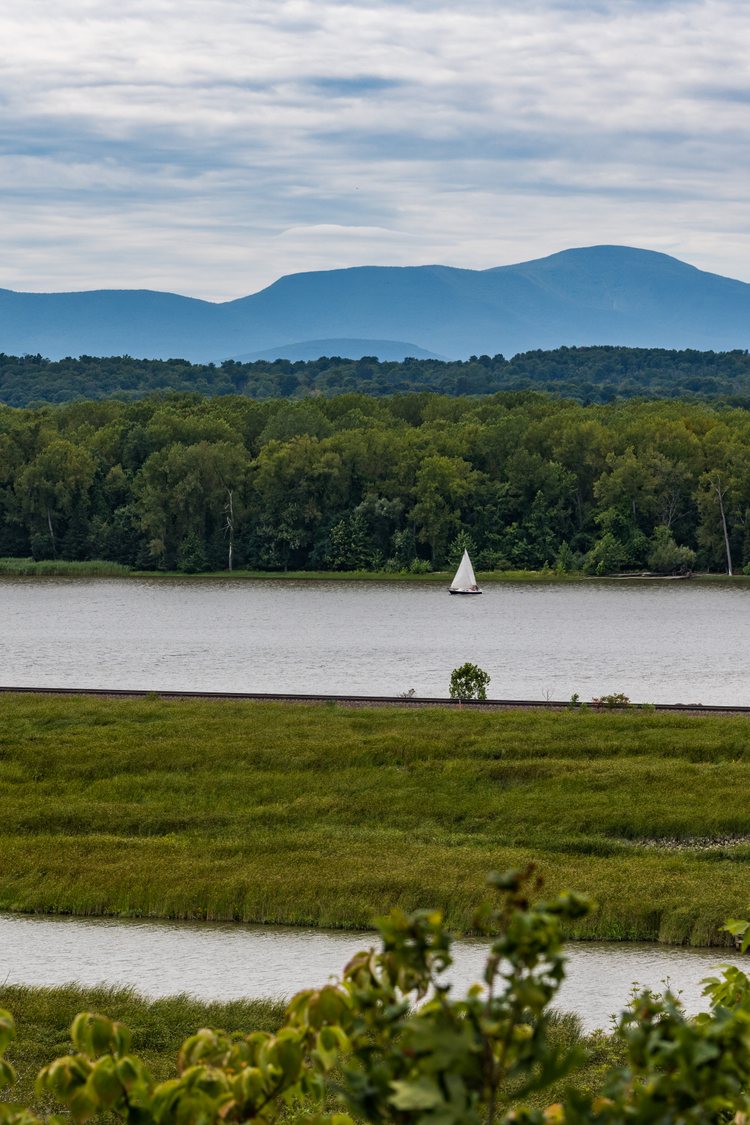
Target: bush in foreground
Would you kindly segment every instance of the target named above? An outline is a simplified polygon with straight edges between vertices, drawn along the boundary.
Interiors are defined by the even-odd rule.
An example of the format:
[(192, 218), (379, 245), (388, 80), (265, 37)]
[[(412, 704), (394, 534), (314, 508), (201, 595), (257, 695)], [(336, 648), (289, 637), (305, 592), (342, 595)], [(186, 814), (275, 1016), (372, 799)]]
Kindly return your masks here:
[[(275, 1122), (282, 1118), (312, 1125), (349, 1125), (354, 1120), (402, 1125), (490, 1125), (498, 1120), (519, 1125), (597, 1125), (744, 1121), (750, 1105), (750, 980), (734, 967), (706, 985), (712, 1004), (710, 1012), (690, 1020), (674, 995), (637, 994), (619, 1021), (615, 1034), (624, 1049), (625, 1065), (610, 1072), (595, 1096), (572, 1089), (544, 1109), (533, 1108), (538, 1096), (574, 1073), (584, 1060), (579, 1044), (560, 1041), (550, 1007), (564, 977), (561, 922), (582, 916), (588, 908), (585, 900), (570, 893), (532, 904), (531, 895), (538, 885), (532, 868), (490, 877), (499, 901), (478, 911), (477, 927), (493, 934), (482, 985), (473, 986), (464, 999), (454, 1000), (441, 975), (451, 962), (450, 940), (438, 913), (393, 914), (379, 921), (383, 950), (358, 953), (347, 966), (339, 983), (299, 993), (289, 1004), (281, 1030), (232, 1036), (204, 1028), (185, 1041), (179, 1053), (176, 1078), (156, 1084), (142, 1061), (131, 1053), (128, 1028), (101, 1015), (81, 1013), (70, 1028), (75, 1053), (43, 1068), (36, 1084), (40, 1096), (53, 1096), (78, 1123), (109, 1114), (140, 1125), (217, 1125), (221, 1122)], [(13, 1085), (14, 1073), (2, 1056), (16, 1034), (10, 1014), (0, 1012), (0, 1085)], [(0, 1121), (7, 1125), (33, 1125), (40, 1120), (28, 1110), (0, 1104)], [(330, 1109), (337, 1101), (345, 1113)]]

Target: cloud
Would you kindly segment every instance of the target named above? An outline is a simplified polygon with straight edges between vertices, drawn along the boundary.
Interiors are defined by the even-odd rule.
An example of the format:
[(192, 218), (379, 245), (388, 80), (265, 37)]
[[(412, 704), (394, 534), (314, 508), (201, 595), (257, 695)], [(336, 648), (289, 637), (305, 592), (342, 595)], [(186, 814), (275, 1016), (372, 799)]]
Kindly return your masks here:
[(441, 261), (476, 269), (542, 255), (570, 245), (622, 242), (670, 251), (702, 267), (749, 279), (750, 219), (745, 202), (750, 146), (750, 83), (742, 83), (750, 41), (750, 20), (735, 0), (538, 0), (467, 0), (461, 10), (450, 0), (180, 0), (5, 0), (0, 13), (0, 186), (3, 198), (1, 287), (38, 289), (152, 286), (218, 299), (242, 295), (297, 269), (329, 268), (363, 262), (401, 264)]

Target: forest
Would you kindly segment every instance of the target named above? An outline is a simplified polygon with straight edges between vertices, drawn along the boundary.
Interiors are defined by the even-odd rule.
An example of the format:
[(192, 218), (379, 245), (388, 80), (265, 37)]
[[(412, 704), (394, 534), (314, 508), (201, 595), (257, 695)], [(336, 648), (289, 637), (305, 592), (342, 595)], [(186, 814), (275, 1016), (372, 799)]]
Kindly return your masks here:
[(354, 394), (291, 401), (173, 394), (129, 402), (107, 400), (23, 409), (0, 407), (0, 557), (112, 561), (142, 570), (195, 572), (231, 569), (428, 571), (448, 566), (466, 545), (480, 570), (550, 569), (599, 575), (646, 568), (661, 573), (750, 570), (750, 412), (725, 405), (660, 400), (591, 405), (521, 391), (477, 398), (416, 394), (376, 397)]
[(750, 405), (750, 356), (747, 351), (708, 352), (602, 346), (598, 347), (571, 347), (523, 353), (508, 360), (501, 355), (472, 357), (466, 361), (414, 360), (380, 362), (372, 356), (354, 360), (334, 356), (306, 362), (282, 360), (241, 363), (229, 360), (219, 365), (192, 364), (183, 359), (147, 360), (125, 356), (101, 358), (88, 356), (51, 361), (37, 354), (17, 357), (0, 354), (0, 402), (15, 406), (117, 397), (125, 401), (160, 391), (194, 392), (213, 396), (241, 394), (256, 399), (284, 397), (296, 398), (357, 392), (376, 396), (425, 391), (451, 395), (490, 394), (500, 391), (536, 390), (561, 395), (588, 404), (634, 397), (721, 397), (739, 405)]

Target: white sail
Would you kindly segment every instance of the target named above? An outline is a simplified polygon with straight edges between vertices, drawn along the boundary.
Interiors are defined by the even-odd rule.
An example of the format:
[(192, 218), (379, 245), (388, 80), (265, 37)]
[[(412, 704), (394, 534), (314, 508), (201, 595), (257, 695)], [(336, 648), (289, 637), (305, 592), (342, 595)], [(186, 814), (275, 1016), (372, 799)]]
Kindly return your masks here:
[(450, 588), (456, 590), (474, 590), (478, 587), (472, 564), (467, 551), (465, 549), (462, 558)]

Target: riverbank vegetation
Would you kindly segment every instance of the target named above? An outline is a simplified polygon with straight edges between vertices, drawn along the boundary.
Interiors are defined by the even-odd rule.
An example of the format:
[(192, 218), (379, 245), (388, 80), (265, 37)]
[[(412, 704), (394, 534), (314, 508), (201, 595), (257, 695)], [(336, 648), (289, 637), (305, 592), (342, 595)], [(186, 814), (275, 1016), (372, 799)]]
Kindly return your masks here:
[(466, 547), (479, 571), (542, 570), (599, 575), (646, 568), (663, 574), (750, 569), (750, 411), (714, 405), (663, 401), (584, 406), (527, 392), (461, 399), (422, 394), (377, 398), (360, 395), (256, 402), (236, 395), (209, 399), (186, 395), (124, 403), (111, 400), (25, 410), (0, 407), (0, 557), (41, 561), (109, 562), (143, 571), (381, 571), (416, 574), (452, 568)]
[(48, 577), (122, 577), (131, 573), (130, 569), (122, 564), (96, 560), (87, 561), (47, 560), (8, 558), (0, 558), (0, 575), (31, 577), (35, 576)]
[[(53, 1108), (64, 1107), (76, 1121), (123, 1119), (146, 1125), (166, 1125), (170, 1122), (292, 1122), (343, 1125), (370, 1123), (469, 1125), (521, 1122), (530, 1125), (622, 1125), (623, 1121), (672, 1122), (737, 1120), (748, 1110), (750, 980), (733, 966), (706, 984), (706, 1010), (696, 1018), (686, 1016), (678, 996), (637, 990), (608, 1035), (581, 1036), (577, 1021), (556, 1017), (552, 1007), (566, 972), (561, 923), (585, 916), (590, 903), (570, 891), (541, 900), (535, 867), (489, 875), (496, 897), (477, 905), (482, 932), (490, 938), (482, 982), (460, 997), (440, 985), (440, 974), (452, 964), (451, 938), (438, 911), (394, 912), (378, 921), (381, 948), (352, 957), (338, 980), (301, 991), (289, 1002), (279, 1028), (199, 1029), (179, 1047), (175, 1076), (162, 1083), (139, 1051), (128, 1026), (106, 1014), (81, 1011), (70, 1024), (70, 1052), (42, 1067), (35, 1084), (35, 1096)], [(0, 1008), (0, 1085), (21, 1094), (13, 1061), (2, 1057), (15, 1049), (19, 1036), (13, 1014)], [(34, 1125), (38, 1121), (19, 1105), (0, 1108), (7, 1125)], [(186, 1007), (184, 997), (164, 1004), (169, 1009)], [(147, 1005), (126, 997), (129, 1007)]]
[(0, 909), (362, 927), (388, 908), (440, 907), (455, 930), (468, 931), (487, 870), (537, 861), (551, 885), (590, 889), (599, 909), (569, 928), (574, 937), (660, 940), (700, 945), (726, 941), (720, 925), (746, 908), (750, 852), (745, 794), (750, 786), (750, 727), (746, 718), (685, 716), (642, 711), (579, 709), (560, 713), (344, 707), (230, 701), (40, 697), (0, 695)]

